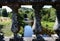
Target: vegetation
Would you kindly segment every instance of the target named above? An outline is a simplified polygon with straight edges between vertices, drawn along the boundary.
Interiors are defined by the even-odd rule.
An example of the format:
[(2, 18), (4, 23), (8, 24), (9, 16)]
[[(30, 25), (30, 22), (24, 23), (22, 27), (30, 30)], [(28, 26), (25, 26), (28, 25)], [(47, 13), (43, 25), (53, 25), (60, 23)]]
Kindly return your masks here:
[(6, 9), (3, 9), (2, 12), (2, 16), (4, 17), (8, 17), (8, 14)]
[[(3, 32), (5, 36), (11, 36), (12, 34), (11, 30), (11, 26), (12, 22), (10, 18), (7, 22), (6, 20), (4, 21), (0, 21), (0, 25), (2, 25), (3, 26), (1, 30), (3, 31), (1, 32)], [(1, 28), (1, 26), (0, 27)]]
[[(50, 9), (46, 8), (43, 8), (41, 11), (42, 20), (41, 18), (42, 27), (44, 32), (42, 33), (46, 33), (49, 34), (54, 33), (53, 28), (53, 27), (55, 20), (56, 16), (55, 14), (56, 10), (53, 8), (48, 8)], [(2, 14), (0, 14), (0, 18), (2, 15), (2, 17), (6, 17), (9, 18), (9, 21), (2, 21), (2, 23), (0, 19), (0, 25), (3, 25), (2, 31), (5, 33), (5, 36), (10, 36), (12, 33), (10, 29), (11, 29), (12, 19), (11, 21), (12, 17), (12, 12), (6, 12), (6, 10), (4, 8), (2, 11)], [(23, 34), (23, 28), (25, 24), (24, 21), (24, 14), (27, 14), (29, 19), (32, 20), (33, 20), (34, 16), (35, 18), (34, 14), (34, 10), (29, 8), (20, 8), (18, 12), (20, 13), (18, 14), (19, 20), (18, 20), (21, 26), (20, 25), (20, 29), (21, 29), (19, 33), (22, 34)], [(47, 30), (50, 32), (52, 33), (48, 33)], [(0, 13), (1, 13), (1, 12), (0, 11)]]
[(41, 10), (42, 21), (44, 21), (55, 22), (56, 16), (56, 12), (55, 14), (56, 10), (53, 8), (48, 8), (50, 9), (44, 8)]
[[(51, 31), (52, 30), (56, 17), (56, 12), (55, 14), (56, 10), (53, 8), (48, 8), (50, 9), (44, 8), (43, 8), (41, 12), (42, 14), (41, 13), (42, 17), (41, 22), (42, 20), (41, 24), (42, 22), (42, 26), (46, 27), (47, 25), (50, 30), (51, 27)], [(52, 10), (53, 10), (53, 11), (52, 12)]]

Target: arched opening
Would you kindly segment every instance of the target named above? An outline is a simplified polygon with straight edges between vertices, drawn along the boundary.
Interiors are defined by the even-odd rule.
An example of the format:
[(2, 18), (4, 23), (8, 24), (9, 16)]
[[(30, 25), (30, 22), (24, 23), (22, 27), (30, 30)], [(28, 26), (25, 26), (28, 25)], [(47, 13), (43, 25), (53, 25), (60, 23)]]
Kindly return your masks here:
[[(43, 33), (46, 33), (50, 35), (55, 33), (53, 29), (55, 23), (56, 17), (56, 10), (50, 5), (44, 5), (43, 9), (41, 11), (42, 14), (40, 15), (42, 16), (41, 23), (43, 27)], [(47, 33), (47, 31), (48, 31), (48, 32)]]
[(12, 20), (12, 10), (7, 6), (2, 6), (2, 8), (0, 10), (0, 28), (1, 30), (4, 34), (4, 36), (11, 36), (12, 34), (11, 30)]
[[(22, 34), (24, 33), (23, 29), (24, 31), (24, 25), (25, 27), (26, 23), (24, 19), (25, 19), (25, 16), (24, 15), (26, 14), (28, 19), (30, 20), (28, 21), (33, 21), (34, 20), (33, 16), (34, 18), (34, 12), (33, 11), (35, 10), (32, 9), (32, 5), (21, 5), (21, 8), (18, 9), (18, 13), (20, 14), (20, 19), (21, 27), (19, 28), (21, 28), (19, 33)], [(32, 26), (33, 24), (33, 22), (29, 24)]]
[[(13, 12), (11, 8), (9, 8), (8, 6), (2, 6), (2, 8), (1, 8), (1, 16), (0, 17), (1, 17), (1, 22), (0, 23), (1, 25), (3, 25), (2, 32), (4, 33), (5, 36), (12, 36), (13, 33), (12, 34), (11, 27), (12, 27), (12, 14), (13, 14)], [(23, 31), (24, 29), (23, 29), (25, 25), (25, 22), (24, 22), (24, 14), (27, 14), (27, 16), (29, 18), (29, 20), (33, 21), (30, 25), (33, 26), (34, 23), (34, 10), (32, 9), (32, 5), (22, 5), (21, 8), (18, 9), (19, 17), (20, 19), (19, 19), (19, 22), (20, 22), (20, 32), (18, 34), (23, 34), (24, 32)], [(6, 14), (3, 12), (5, 10)], [(3, 14), (2, 13), (3, 13)], [(7, 14), (7, 15), (6, 14)], [(6, 16), (5, 16), (6, 15)]]
[[(42, 8), (41, 12), (40, 11), (41, 15), (40, 16), (42, 16), (41, 23), (43, 28), (42, 33), (45, 34), (47, 33), (47, 34), (54, 34), (55, 32), (53, 31), (53, 26), (55, 22), (55, 19), (56, 19), (56, 15), (55, 15), (55, 12), (56, 10), (54, 8), (52, 8), (52, 6), (50, 6), (50, 8), (46, 8), (46, 7), (44, 7)], [(33, 23), (30, 24), (32, 27), (34, 23), (34, 17), (36, 17), (36, 16), (34, 16), (35, 15), (34, 10), (32, 9), (32, 6), (31, 7), (29, 6), (29, 7), (28, 6), (26, 7), (26, 5), (25, 6), (23, 5), (23, 6), (21, 6), (21, 8), (18, 9), (18, 13), (19, 13), (19, 23), (20, 23), (20, 31), (19, 34), (21, 34), (22, 35), (24, 32), (23, 30), (24, 30), (24, 26), (25, 26), (24, 17), (25, 14), (27, 15), (28, 18), (29, 18), (29, 20), (33, 20)], [(10, 33), (11, 32), (11, 23), (12, 23), (12, 20), (10, 20), (11, 23), (8, 24), (8, 21), (6, 19), (7, 23), (6, 24), (8, 24), (8, 26), (6, 26), (6, 29), (4, 25), (4, 28), (2, 30), (5, 33), (6, 36), (9, 36), (12, 35), (12, 33)], [(11, 16), (9, 15), (9, 17), (10, 19), (13, 19), (11, 18), (12, 14), (11, 14), (12, 12), (9, 12), (7, 11), (8, 13), (11, 14)], [(7, 17), (7, 16), (3, 15), (4, 17)], [(5, 30), (7, 31), (5, 32)], [(4, 23), (5, 23), (5, 20)], [(3, 12), (1, 11), (1, 12)], [(2, 13), (1, 14), (2, 15)], [(7, 34), (8, 33), (8, 35)], [(47, 6), (48, 7), (48, 6)], [(28, 8), (27, 7), (28, 7)], [(10, 26), (10, 27), (9, 26)], [(33, 28), (34, 29), (34, 28)], [(48, 32), (47, 32), (48, 31)], [(9, 33), (8, 33), (9, 32)]]
[[(56, 19), (56, 15), (55, 15), (55, 12), (56, 10), (54, 8), (53, 9), (51, 5), (45, 5), (42, 9), (41, 11), (41, 16), (42, 16), (41, 23), (44, 28), (42, 29), (47, 28), (48, 30), (52, 30), (51, 32), (53, 31), (53, 26), (55, 22), (55, 19)], [(36, 29), (34, 27), (36, 23), (35, 23), (34, 17), (36, 17), (34, 16), (35, 14), (34, 14), (34, 10), (32, 9), (32, 5), (21, 5), (21, 8), (18, 9), (19, 17), (21, 18), (19, 20), (20, 21), (20, 25), (21, 27), (20, 28), (21, 28), (20, 32), (18, 33), (23, 34), (23, 29), (25, 25), (25, 22), (24, 22), (24, 14), (27, 14), (27, 16), (28, 16), (29, 20), (33, 20), (33, 22), (30, 24), (33, 27), (33, 29)], [(11, 24), (10, 27), (8, 27), (6, 26), (6, 28), (5, 28), (5, 25), (4, 28), (2, 30), (3, 30), (3, 32), (5, 33), (5, 35), (7, 35), (8, 36), (7, 33), (10, 35), (12, 34), (7, 32), (11, 32)], [(12, 10), (9, 10), (9, 7), (7, 7), (5, 6), (5, 7), (2, 7), (2, 9), (6, 7), (6, 8), (8, 8), (7, 12), (9, 13), (9, 16), (8, 17), (10, 17), (10, 19), (11, 21), (10, 21), (11, 23), (9, 23), (10, 24), (12, 23)], [(8, 22), (6, 24), (8, 24)], [(4, 23), (5, 21), (3, 22)], [(1, 14), (2, 15), (2, 13)], [(7, 28), (9, 28), (7, 29)], [(47, 30), (45, 29), (47, 31)], [(52, 10), (53, 10), (53, 11)], [(33, 25), (34, 25), (34, 26)], [(7, 30), (6, 29), (7, 29)], [(8, 29), (9, 29), (9, 30)], [(5, 30), (6, 30), (6, 31)], [(8, 31), (7, 31), (8, 30)], [(44, 33), (44, 32), (43, 32)], [(46, 32), (47, 33), (47, 32)]]

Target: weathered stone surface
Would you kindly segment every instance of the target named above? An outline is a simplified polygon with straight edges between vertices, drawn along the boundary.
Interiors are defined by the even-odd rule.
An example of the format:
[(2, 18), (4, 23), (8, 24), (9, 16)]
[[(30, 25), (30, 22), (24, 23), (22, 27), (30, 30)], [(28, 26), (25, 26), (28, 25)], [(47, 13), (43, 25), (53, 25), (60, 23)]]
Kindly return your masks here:
[[(38, 2), (45, 1), (46, 2), (47, 1), (48, 2), (53, 0), (0, 0), (0, 2)], [(59, 1), (60, 0), (58, 0), (58, 1)]]
[(60, 4), (57, 4), (52, 6), (56, 9), (56, 13), (58, 21), (58, 25), (56, 30), (55, 31), (59, 37), (60, 39)]
[(33, 5), (40, 4), (46, 4), (44, 5), (48, 4), (51, 5), (49, 4), (60, 3), (60, 0), (0, 0), (0, 4), (3, 5), (10, 5), (18, 3), (18, 4), (23, 5), (32, 5), (35, 4)]
[(0, 2), (52, 2), (55, 1), (53, 2), (58, 1), (59, 3), (60, 0), (0, 0)]
[[(41, 15), (40, 10), (42, 9), (43, 5), (33, 5), (33, 9), (35, 10), (35, 15), (36, 21), (35, 32), (36, 34), (40, 34), (41, 30), (42, 32), (41, 20), (41, 16), (38, 15)], [(37, 9), (38, 8), (40, 9)]]

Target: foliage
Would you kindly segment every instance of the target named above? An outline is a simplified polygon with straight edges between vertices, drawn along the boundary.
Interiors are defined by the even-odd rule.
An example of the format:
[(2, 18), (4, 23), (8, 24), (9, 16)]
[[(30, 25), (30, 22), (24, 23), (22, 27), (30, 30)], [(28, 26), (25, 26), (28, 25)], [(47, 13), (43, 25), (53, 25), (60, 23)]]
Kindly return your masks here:
[[(55, 32), (53, 31), (53, 25), (54, 25), (55, 19), (56, 18), (55, 12), (57, 11), (54, 8), (50, 8), (48, 9), (48, 8), (44, 8), (41, 10), (41, 16), (42, 16), (42, 19), (41, 20), (42, 22), (41, 23), (43, 27), (43, 30), (44, 32), (43, 33), (48, 33), (48, 34), (51, 34), (51, 33), (49, 33), (49, 32)], [(18, 33), (23, 34), (23, 29), (25, 24), (24, 22), (24, 14), (27, 14), (28, 15), (28, 17), (30, 20), (33, 20), (34, 17), (36, 17), (34, 16), (34, 10), (29, 8), (20, 8), (18, 11), (19, 13), (18, 13), (18, 20), (20, 25), (20, 32)], [(8, 21), (0, 22), (0, 25), (4, 25), (4, 27), (3, 27), (3, 32), (5, 32), (5, 34), (7, 36), (11, 35), (11, 30), (10, 29), (11, 28), (11, 21), (7, 22)], [(11, 18), (12, 18), (12, 12), (8, 12), (8, 13), (6, 13), (6, 11), (4, 11), (4, 9), (2, 10), (3, 11), (2, 14), (4, 17), (5, 15)], [(47, 32), (47, 28), (49, 32)], [(8, 15), (5, 14), (8, 14)], [(10, 26), (7, 26), (10, 25)], [(7, 31), (7, 30), (9, 30)], [(3, 14), (4, 14), (4, 15)]]
[[(41, 11), (42, 20), (41, 18), (42, 23), (41, 21), (41, 23), (43, 27), (42, 26), (43, 30), (43, 33), (46, 33), (50, 35), (56, 33), (53, 31), (53, 27), (56, 17), (56, 12), (55, 14), (56, 10), (53, 8), (43, 8)], [(47, 33), (47, 31), (48, 31), (48, 32)]]
[(4, 17), (8, 17), (8, 14), (6, 9), (3, 9), (2, 12), (2, 16)]
[(12, 20), (12, 12), (8, 12), (8, 18), (9, 16)]
[[(27, 17), (30, 19), (32, 19), (34, 12), (33, 14), (33, 9), (25, 8), (20, 8), (18, 12), (19, 12), (18, 17), (19, 20), (18, 20), (20, 24), (20, 32), (18, 33), (23, 34), (23, 28), (25, 25), (24, 19), (24, 15), (27, 14)], [(32, 16), (32, 17), (31, 18), (31, 16)]]
[[(11, 30), (11, 26), (12, 22), (10, 18), (9, 21), (3, 21), (1, 22), (0, 20), (0, 25), (1, 25), (4, 27), (1, 29), (5, 36), (11, 36), (12, 34)], [(1, 28), (1, 27), (0, 26), (0, 28)]]
[[(41, 24), (42, 22), (43, 29), (46, 29), (44, 30), (49, 29), (49, 32), (51, 29), (51, 33), (49, 34), (54, 33), (53, 28), (53, 26), (55, 21), (56, 15), (55, 14), (56, 10), (53, 8), (48, 8), (50, 9), (46, 8), (43, 8), (41, 11), (41, 15), (42, 17), (41, 22), (42, 20)], [(22, 8), (18, 10), (21, 10), (19, 12), (21, 16), (19, 16), (23, 18), (23, 20), (22, 21), (24, 20), (24, 14), (27, 14), (29, 19), (32, 19), (34, 16), (34, 11), (35, 10), (26, 8)], [(25, 25), (24, 22), (23, 24)], [(53, 10), (53, 11), (52, 12), (52, 10)], [(47, 26), (49, 27), (46, 27)], [(21, 31), (21, 33), (22, 33), (22, 32)], [(21, 23), (22, 23), (22, 22), (21, 22)]]
[[(27, 14), (27, 17), (30, 19), (32, 19), (34, 12), (33, 14), (33, 9), (25, 8), (20, 8), (19, 11), (18, 17), (19, 15), (19, 20), (18, 20), (20, 24), (21, 22), (21, 26), (24, 26), (25, 25), (24, 20), (24, 15)], [(32, 17), (31, 18), (31, 16), (32, 16)]]
[(56, 17), (56, 13), (55, 15), (56, 10), (53, 8), (43, 8), (41, 11), (42, 20), (45, 21), (47, 21), (54, 22)]
[(23, 34), (24, 30), (23, 27), (20, 27), (20, 29), (19, 33), (22, 34)]
[(53, 28), (54, 22), (52, 22), (42, 21), (41, 23), (44, 28), (49, 28), (47, 29), (53, 30)]
[(53, 8), (51, 8), (50, 17), (48, 21), (53, 22), (55, 22), (56, 16), (56, 10)]

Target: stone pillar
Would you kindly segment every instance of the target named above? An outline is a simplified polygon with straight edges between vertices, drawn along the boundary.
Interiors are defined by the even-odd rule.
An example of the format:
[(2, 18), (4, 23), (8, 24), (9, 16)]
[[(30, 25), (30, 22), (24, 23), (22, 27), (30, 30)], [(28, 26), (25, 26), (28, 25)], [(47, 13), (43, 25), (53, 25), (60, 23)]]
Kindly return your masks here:
[[(20, 30), (20, 24), (18, 20), (19, 20), (19, 18), (18, 14), (19, 16), (18, 12), (18, 8), (19, 8), (21, 7), (17, 4), (12, 4), (14, 5), (9, 6), (12, 10), (13, 14), (12, 15), (12, 24), (11, 31), (13, 32), (15, 41), (16, 41), (17, 37), (17, 34)], [(18, 40), (17, 39), (17, 41), (18, 41)]]
[(35, 14), (36, 22), (35, 33), (37, 37), (37, 40), (35, 41), (44, 41), (44, 40), (40, 35), (40, 34), (42, 31), (41, 20), (41, 15), (40, 10), (42, 9), (43, 5), (33, 5), (33, 10), (34, 8)]
[(33, 7), (35, 14), (36, 21), (36, 25), (35, 29), (37, 34), (41, 32), (42, 31), (41, 24), (41, 17), (40, 10), (42, 9), (43, 5), (42, 6), (40, 5), (33, 5)]
[(58, 23), (57, 29), (55, 30), (57, 34), (59, 37), (60, 39), (60, 4), (56, 4), (52, 6), (56, 9), (56, 12)]

